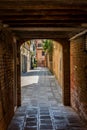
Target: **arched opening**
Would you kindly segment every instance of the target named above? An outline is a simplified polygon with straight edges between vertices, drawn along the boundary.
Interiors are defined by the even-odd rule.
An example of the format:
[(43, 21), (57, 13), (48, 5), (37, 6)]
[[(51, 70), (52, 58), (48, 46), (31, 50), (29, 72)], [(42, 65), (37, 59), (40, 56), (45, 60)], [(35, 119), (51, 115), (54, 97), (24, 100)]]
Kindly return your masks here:
[[(36, 67), (47, 67), (53, 74), (50, 79), (51, 81), (51, 83), (56, 84), (54, 82), (54, 77), (55, 76), (56, 79), (59, 86), (60, 92), (61, 94), (59, 104), (61, 101), (61, 104), (68, 104), (67, 101), (68, 100), (70, 101), (69, 96), (70, 96), (70, 89), (68, 87), (68, 92), (69, 94), (65, 94), (66, 93), (65, 90), (67, 91), (64, 85), (64, 68), (63, 70), (64, 64), (64, 57), (66, 55), (62, 53), (66, 50), (64, 50), (64, 46), (59, 42), (57, 40), (41, 39), (32, 39), (28, 41), (27, 41), (22, 44), (20, 48), (21, 48), (21, 72), (22, 76), (21, 81), (21, 85), (22, 89), (21, 93), (21, 100), (23, 105), (24, 101), (26, 99), (25, 104), (29, 103), (31, 96), (29, 98), (28, 95), (32, 95), (31, 92), (32, 87), (29, 88), (30, 92), (29, 93), (28, 89), (25, 89), (26, 87), (28, 88), (29, 84), (32, 86), (31, 84), (31, 80), (34, 81), (34, 79), (32, 79), (32, 75), (37, 77), (36, 86), (38, 86), (38, 83), (40, 79), (40, 74), (41, 68), (37, 69)], [(46, 48), (44, 51), (44, 43), (49, 42), (49, 41), (52, 42), (52, 46), (50, 54)], [(47, 43), (49, 44), (48, 50), (49, 49), (51, 44)], [(28, 91), (27, 97), (25, 93), (26, 92), (27, 92)], [(45, 49), (47, 45), (46, 43), (45, 47)], [(66, 96), (68, 95), (69, 95), (67, 98)], [(55, 86), (54, 84), (54, 88), (55, 88)], [(63, 100), (66, 99), (66, 101)], [(33, 72), (36, 71), (35, 73)], [(53, 77), (53, 81), (52, 78), (52, 77)], [(23, 87), (26, 86), (25, 88)], [(56, 91), (58, 92), (57, 89)], [(46, 73), (48, 73), (47, 71)], [(28, 77), (28, 81), (27, 79)], [(38, 70), (35, 70), (36, 69)], [(32, 83), (33, 85), (33, 82)], [(45, 98), (45, 95), (44, 96)], [(25, 96), (25, 99), (24, 98)], [(57, 103), (58, 105), (58, 102)]]
[[(1, 123), (2, 124), (5, 130), (7, 128), (8, 124), (12, 117), (14, 113), (14, 108), (21, 105), (21, 96), (20, 73), (20, 47), (21, 44), (18, 44), (18, 41), (13, 40), (13, 37), (9, 31), (3, 31), (3, 37), (1, 37), (0, 46), (1, 52), (0, 50), (1, 62), (1, 78), (0, 91), (1, 97), (0, 99), (2, 115), (1, 116), (3, 122), (3, 124)], [(74, 94), (76, 87), (72, 85), (78, 83), (72, 81), (74, 81), (78, 78), (79, 72), (83, 72), (83, 68), (81, 68), (83, 66), (84, 68), (86, 67), (85, 64), (83, 65), (87, 57), (85, 52), (83, 51), (84, 47), (83, 41), (82, 43), (84, 37), (80, 37), (72, 42), (71, 44), (71, 48), (69, 49), (69, 42), (65, 41), (65, 40), (58, 42), (60, 40), (55, 40), (53, 44), (54, 53), (53, 51), (53, 57), (47, 56), (48, 61), (47, 65), (51, 71), (53, 71), (58, 79), (59, 80), (61, 86), (61, 73), (56, 73), (61, 71), (63, 68), (63, 83), (62, 90), (63, 104), (65, 105), (69, 105), (70, 95), (70, 88), (69, 84), (70, 80), (69, 76), (70, 71), (69, 70), (69, 64), (67, 63), (70, 63), (69, 57), (70, 55), (70, 49), (71, 49), (71, 59), (72, 59), (71, 66), (71, 84), (72, 88), (71, 89), (73, 96), (72, 95), (72, 100), (74, 99), (74, 104), (77, 105), (76, 101), (78, 98), (75, 99)], [(35, 112), (33, 114), (37, 113), (37, 110), (39, 113), (39, 118), (44, 118), (45, 116), (46, 120), (50, 116), (48, 115), (45, 114), (49, 114), (51, 115), (51, 110), (54, 112), (59, 109), (54, 109), (57, 107), (55, 102), (50, 92), (51, 90), (55, 92), (56, 91), (56, 94), (60, 94), (58, 93), (57, 93), (56, 89), (52, 89), (55, 88), (54, 79), (54, 78), (48, 70), (42, 70), (42, 72), (41, 73), (41, 69), (36, 70), (35, 80), (32, 78), (34, 74), (33, 69), (32, 70), (32, 74), (31, 72), (29, 76), (30, 80), (29, 83), (34, 80), (34, 84), (31, 83), (31, 85), (29, 91), (27, 91), (27, 94), (33, 95), (31, 102), (27, 97), (26, 103), (25, 100), (23, 105), (26, 105), (27, 103), (26, 110), (30, 115), (30, 113)], [(43, 88), (42, 86), (39, 92), (41, 93), (37, 93), (38, 85), (41, 86), (44, 84), (46, 84), (48, 90), (49, 100), (50, 101), (47, 101), (47, 95), (44, 95), (47, 93), (43, 93)], [(84, 54), (83, 57), (85, 55), (85, 59), (83, 58), (83, 61), (81, 65), (79, 65), (80, 61), (81, 60), (76, 60), (82, 55), (76, 55), (76, 54), (81, 51), (81, 54)], [(70, 110), (70, 107), (63, 107), (65, 106), (61, 107), (61, 112), (60, 119), (63, 115), (62, 114), (66, 113), (66, 110), (64, 109), (68, 108), (67, 111)], [(39, 111), (38, 111), (37, 106), (36, 98), (38, 95), (40, 95), (41, 96), (39, 104), (40, 108)], [(81, 92), (80, 95), (82, 97), (80, 103), (86, 102), (85, 95), (81, 95), (84, 91), (79, 91)], [(25, 113), (24, 111), (25, 107), (19, 107), (19, 112), (17, 113), (20, 117), (20, 111)], [(50, 108), (53, 108), (48, 112), (47, 109), (46, 105), (50, 106), (49, 105), (49, 103), (47, 103), (50, 102), (51, 103)], [(47, 84), (48, 79), (46, 78), (48, 77), (51, 83), (51, 88), (49, 91), (49, 84)], [(40, 114), (44, 114), (43, 113), (43, 107), (44, 105), (47, 112), (44, 113), (45, 115), (44, 117)], [(9, 120), (7, 122), (6, 126), (4, 126), (5, 121), (3, 121), (4, 118), (5, 120), (5, 116), (7, 120), (9, 116)], [(33, 93), (32, 92), (32, 87), (34, 88), (34, 93), (35, 91), (36, 92), (36, 96), (35, 98), (35, 94)], [(34, 107), (30, 108), (29, 101), (30, 101), (33, 106)], [(76, 48), (74, 48), (74, 45), (79, 41)], [(7, 36), (10, 34), (10, 38), (12, 38), (8, 40), (8, 37), (4, 37)], [(67, 119), (72, 121), (72, 117), (66, 117), (69, 118)], [(42, 79), (43, 75), (45, 78), (43, 83)], [(57, 114), (58, 114), (59, 117), (60, 110), (60, 108)], [(86, 88), (86, 84), (85, 83), (83, 87)], [(79, 95), (78, 91), (77, 93), (77, 97)], [(50, 128), (52, 128), (52, 126), (50, 123)], [(8, 116), (10, 112), (11, 114), (12, 115)], [(54, 114), (53, 120), (54, 118), (56, 118)], [(74, 117), (74, 119), (77, 119), (77, 117)], [(24, 125), (24, 122), (22, 122), (22, 125)], [(43, 125), (41, 125), (40, 128), (43, 127)], [(27, 77), (25, 74), (24, 72), (24, 76)], [(75, 66), (78, 65), (78, 68)], [(72, 106), (73, 106), (73, 102), (72, 101)], [(47, 126), (45, 125), (44, 125), (45, 128)], [(81, 69), (77, 69), (80, 67)], [(86, 80), (82, 80), (83, 82)], [(85, 109), (85, 105), (86, 105), (85, 103), (84, 107)], [(27, 115), (23, 115), (26, 116), (27, 118)], [(15, 125), (11, 126), (14, 127)], [(53, 65), (52, 62), (52, 60), (53, 61)], [(9, 104), (8, 102), (10, 102), (10, 104)], [(8, 104), (10, 105), (8, 106), (7, 106)], [(76, 107), (77, 109), (79, 108), (77, 107)], [(71, 114), (71, 113), (72, 112), (68, 113)], [(75, 53), (72, 52), (74, 51)], [(50, 58), (53, 58), (53, 60), (52, 59)], [(57, 58), (56, 60), (54, 59)], [(85, 79), (85, 74), (84, 77)], [(40, 78), (37, 77), (39, 76)], [(35, 87), (33, 86), (36, 85)], [(79, 46), (80, 44), (80, 48)], [(63, 60), (62, 58), (63, 56)], [(63, 65), (62, 63), (63, 61)], [(31, 75), (31, 79), (30, 77)], [(9, 93), (10, 91), (10, 95)]]

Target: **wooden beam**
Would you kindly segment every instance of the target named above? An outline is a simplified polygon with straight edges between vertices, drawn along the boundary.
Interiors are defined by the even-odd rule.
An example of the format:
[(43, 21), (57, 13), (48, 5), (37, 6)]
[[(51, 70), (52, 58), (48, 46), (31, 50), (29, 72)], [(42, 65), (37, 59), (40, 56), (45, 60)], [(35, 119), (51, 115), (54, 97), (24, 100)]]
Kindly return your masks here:
[(25, 31), (29, 32), (28, 31), (30, 32), (35, 31), (33, 32), (38, 31), (42, 31), (49, 32), (47, 31), (52, 32), (62, 32), (60, 31), (66, 32), (79, 31), (83, 30), (85, 28), (71, 28), (69, 27), (70, 28), (66, 27), (52, 28), (48, 28), (50, 27), (46, 28), (45, 27), (43, 28), (41, 27), (37, 28), (33, 27), (35, 28), (31, 27), (33, 28), (10, 28), (11, 30), (24, 32)]
[(64, 19), (60, 20), (62, 19), (54, 20), (56, 19), (48, 20), (38, 20), (40, 19), (34, 20), (24, 20), (26, 19), (18, 20), (2, 20), (3, 23), (10, 25), (11, 24), (12, 25), (13, 23), (13, 25), (18, 23), (19, 25), (19, 23), (24, 24), (22, 23), (27, 24), (27, 23), (30, 24), (28, 23), (32, 24), (30, 23), (35, 24), (49, 24), (47, 23), (54, 24), (62, 24), (60, 25), (67, 24), (78, 24), (78, 25), (83, 23), (87, 23), (87, 16), (85, 20), (85, 18), (83, 19), (70, 19), (66, 20)]
[(71, 38), (70, 39), (70, 40), (74, 40), (74, 39), (83, 35), (87, 33), (87, 29), (77, 34)]
[(56, 38), (65, 38), (69, 37), (65, 34), (64, 34), (60, 33), (62, 34), (55, 32), (46, 32), (42, 31), (38, 32), (39, 31), (35, 32), (28, 32), (27, 34), (23, 35), (25, 33), (22, 33), (18, 32), (20, 33), (16, 32), (16, 34), (17, 36), (23, 39), (28, 39), (33, 38), (37, 39), (37, 38), (41, 39), (39, 38), (51, 38), (49, 39)]
[(27, 20), (23, 19), (24, 20), (3, 20), (3, 23), (9, 24), (13, 24), (13, 25), (18, 23), (19, 24), (50, 24), (48, 23), (53, 24), (74, 24), (78, 23), (76, 24), (81, 23), (86, 23), (87, 20), (83, 21), (84, 20), (79, 21), (79, 19), (73, 20), (65, 20), (67, 21), (63, 20), (36, 20), (38, 21), (33, 20), (29, 21), (31, 20)]
[(81, 24), (80, 24), (76, 23), (78, 24), (74, 23), (54, 23), (56, 24), (52, 23), (54, 24), (50, 23), (44, 23), (46, 24), (42, 23), (18, 23), (14, 22), (16, 23), (10, 23), (10, 27), (14, 28), (21, 27), (21, 28), (26, 27), (81, 27)]
[(80, 15), (82, 16), (78, 15), (65, 15), (67, 16), (63, 15), (65, 16), (61, 15), (56, 15), (58, 16), (54, 15), (56, 16), (52, 15), (54, 16), (44, 16), (40, 15), (36, 16), (24, 15), (22, 16), (8, 16), (10, 17), (6, 16), (0, 16), (0, 19), (3, 20), (7, 21), (8, 20), (30, 20), (28, 21), (33, 20), (37, 20), (35, 21), (40, 20), (61, 20), (65, 21), (66, 20), (83, 20), (83, 21), (87, 20), (87, 16), (86, 18), (87, 15)]
[(57, 15), (25, 15), (27, 14), (19, 15), (0, 15), (0, 19), (1, 19), (5, 20), (3, 19), (11, 20), (19, 20), (23, 19), (28, 20), (35, 20), (33, 19), (37, 20), (38, 19), (43, 20), (47, 19), (45, 20), (58, 19), (77, 19), (75, 18), (79, 19), (77, 18), (82, 19), (86, 19), (87, 13), (85, 14), (80, 15), (82, 14), (74, 14), (60, 15), (61, 14)]
[(0, 9), (15, 9), (19, 10), (24, 9), (34, 9), (32, 8), (37, 9), (72, 9), (70, 8), (75, 9), (81, 9), (82, 7), (83, 10), (87, 10), (87, 2), (83, 3), (81, 2), (77, 3), (79, 2), (75, 3), (67, 1), (69, 2), (66, 2), (66, 1), (62, 3), (63, 2), (55, 1), (49, 1), (51, 2), (47, 1), (39, 1), (37, 0), (36, 2), (34, 1), (21, 1), (23, 2), (19, 1), (8, 1), (10, 2), (6, 1), (0, 1)]
[(78, 9), (74, 9), (70, 8), (72, 9), (62, 9), (64, 10), (60, 9), (55, 9), (51, 10), (47, 9), (46, 10), (40, 9), (36, 10), (36, 9), (29, 10), (29, 9), (18, 10), (18, 11), (15, 9), (16, 10), (12, 9), (3, 9), (5, 10), (1, 9), (0, 10), (0, 16), (21, 16), (26, 15), (30, 16), (34, 15), (32, 16), (43, 15), (50, 15), (48, 16), (57, 15), (64, 15), (62, 16), (67, 15), (73, 15), (71, 16), (76, 15), (87, 15), (87, 11), (83, 11), (82, 9), (76, 10)]
[[(79, 0), (78, 1), (74, 0), (69, 0), (71, 1), (65, 0), (55, 0), (56, 1), (60, 3), (68, 3), (72, 4), (72, 3), (76, 4), (76, 3), (80, 4), (85, 3), (83, 4), (87, 3), (87, 0), (81, 0), (83, 1)], [(54, 0), (37, 0), (33, 0), (33, 1), (34, 2), (38, 1), (36, 2), (42, 2), (40, 1), (45, 2), (43, 1), (52, 2), (53, 1), (54, 3)], [(0, 0), (1, 2), (5, 1), (3, 2), (11, 2), (9, 1), (15, 2), (15, 0)], [(24, 1), (28, 2), (26, 1), (32, 1), (32, 0), (18, 0), (21, 2), (26, 2)]]

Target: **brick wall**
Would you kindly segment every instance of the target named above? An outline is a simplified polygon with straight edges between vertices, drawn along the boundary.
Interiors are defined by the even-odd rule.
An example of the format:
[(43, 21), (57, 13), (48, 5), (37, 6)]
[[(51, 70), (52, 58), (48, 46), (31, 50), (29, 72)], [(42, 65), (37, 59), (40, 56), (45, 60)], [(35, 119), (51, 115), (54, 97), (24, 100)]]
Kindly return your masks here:
[(79, 113), (81, 117), (84, 117), (87, 121), (87, 52), (84, 51), (84, 45), (85, 39), (84, 41), (84, 36), (81, 36), (71, 41), (70, 48), (70, 63), (71, 69), (70, 67), (71, 72), (70, 70), (71, 76), (70, 78), (71, 82), (71, 104), (74, 109)]
[(53, 74), (53, 60), (54, 59), (50, 60), (50, 54), (47, 54), (46, 57), (46, 61), (47, 59), (46, 64), (46, 65)]
[(13, 80), (13, 72), (14, 74), (13, 67), (13, 47), (12, 43), (13, 39), (11, 32), (4, 29), (0, 31), (0, 130), (6, 130), (9, 122), (11, 119), (13, 115), (14, 111), (14, 105), (13, 90), (14, 83)]
[[(62, 94), (63, 104), (67, 106), (70, 106), (70, 42), (66, 39), (59, 39), (55, 41), (53, 41), (53, 57), (51, 65), (48, 59), (48, 62), (47, 62), (49, 69), (50, 67), (51, 72), (52, 70), (58, 80), (58, 82), (62, 88)], [(49, 55), (48, 58), (49, 59)]]
[(55, 75), (58, 80), (59, 83), (62, 88), (63, 86), (63, 52), (62, 45), (55, 41), (53, 41), (53, 71)]

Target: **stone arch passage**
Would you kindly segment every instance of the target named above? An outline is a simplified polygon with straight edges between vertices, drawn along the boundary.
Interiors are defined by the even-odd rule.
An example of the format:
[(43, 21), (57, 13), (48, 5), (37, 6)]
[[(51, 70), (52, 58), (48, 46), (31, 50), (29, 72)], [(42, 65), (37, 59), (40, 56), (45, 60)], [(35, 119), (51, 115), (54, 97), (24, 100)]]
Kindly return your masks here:
[[(63, 64), (62, 67), (63, 67), (62, 72), (62, 83), (59, 84), (62, 86), (62, 91), (63, 95), (62, 96), (63, 104), (67, 106), (70, 106), (70, 44), (68, 40), (67, 39), (57, 40), (59, 39), (54, 39), (54, 42), (55, 40), (57, 44), (61, 45), (62, 49), (62, 61), (63, 59), (62, 64)], [(18, 94), (19, 104), (21, 104), (21, 99), (20, 101), (21, 97), (21, 90), (20, 92), (21, 88), (21, 85), (19, 85), (21, 84), (17, 85), (20, 86)], [(21, 73), (20, 72), (21, 67), (19, 62), (18, 68), (19, 68), (17, 71), (18, 74), (16, 75), (19, 75), (18, 77), (21, 77), (20, 76)], [(20, 54), (18, 57), (18, 61), (20, 61)], [(21, 53), (19, 51), (21, 50), (19, 49), (18, 48), (18, 53)], [(53, 69), (49, 67), (51, 66), (48, 66), (50, 70)], [(17, 79), (19, 80), (19, 83), (20, 83), (20, 79), (21, 78)], [(54, 73), (56, 76), (55, 70)], [(57, 78), (59, 81), (58, 77)]]
[[(0, 76), (1, 80), (0, 87), (0, 112), (1, 110), (0, 119), (0, 128), (4, 129), (5, 130), (7, 127), (10, 121), (11, 120), (14, 113), (16, 107), (21, 105), (21, 93), (20, 76), (20, 47), (23, 42), (23, 40), (17, 39), (16, 41), (14, 36), (10, 30), (5, 28), (0, 31), (0, 63), (1, 71)], [(63, 57), (64, 63), (64, 78), (63, 76), (64, 82), (64, 91), (63, 101), (65, 105), (69, 105), (70, 104), (68, 100), (66, 99), (70, 99), (69, 94), (69, 75), (69, 70), (67, 72), (67, 69), (69, 69), (67, 66), (66, 59), (65, 61)], [(66, 40), (66, 39), (61, 42), (59, 40), (55, 39), (57, 41), (64, 44), (62, 44), (64, 49), (63, 52), (63, 56), (69, 59), (69, 50), (67, 52), (67, 47), (69, 48), (69, 44)], [(66, 73), (68, 72), (68, 76), (66, 76)], [(39, 38), (39, 35), (38, 36)]]

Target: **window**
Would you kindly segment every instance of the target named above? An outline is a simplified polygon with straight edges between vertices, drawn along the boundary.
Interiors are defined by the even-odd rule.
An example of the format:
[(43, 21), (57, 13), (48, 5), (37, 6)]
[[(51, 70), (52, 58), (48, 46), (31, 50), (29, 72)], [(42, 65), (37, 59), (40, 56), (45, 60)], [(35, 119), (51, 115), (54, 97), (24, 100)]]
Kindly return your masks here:
[(41, 45), (39, 42), (38, 47), (42, 47), (42, 43)]
[(42, 56), (46, 55), (45, 54), (44, 50), (43, 52), (42, 50)]

